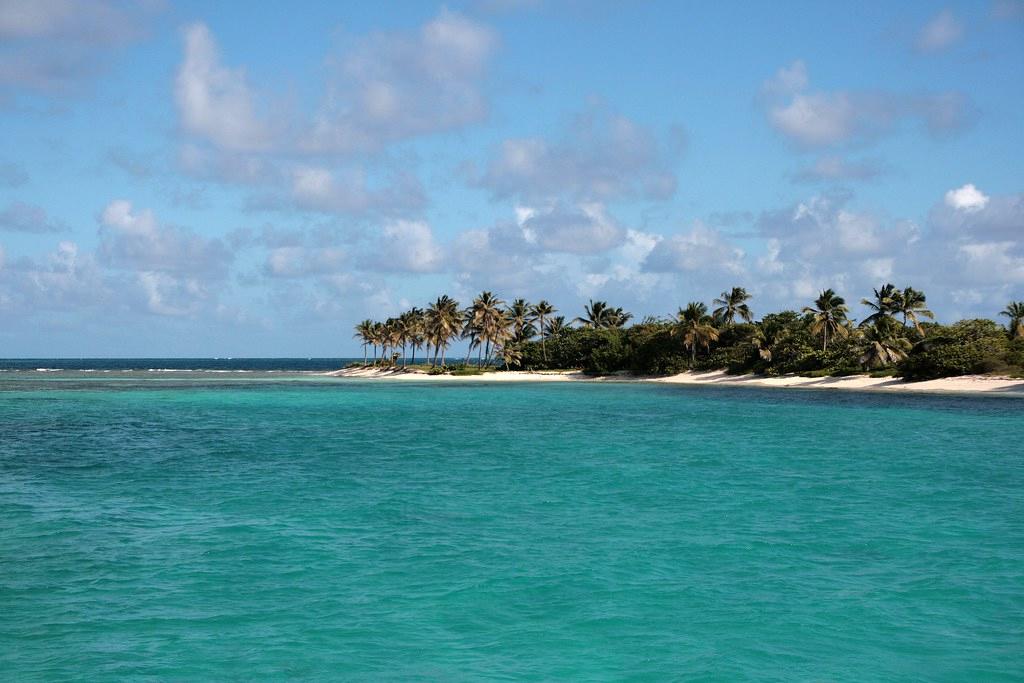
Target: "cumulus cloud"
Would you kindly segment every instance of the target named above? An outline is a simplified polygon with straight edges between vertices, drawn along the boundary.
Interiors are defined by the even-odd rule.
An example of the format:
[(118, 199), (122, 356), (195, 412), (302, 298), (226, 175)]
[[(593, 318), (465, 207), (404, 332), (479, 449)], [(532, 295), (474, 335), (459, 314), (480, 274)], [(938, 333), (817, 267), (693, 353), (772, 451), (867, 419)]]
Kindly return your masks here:
[(663, 139), (636, 122), (600, 108), (592, 108), (575, 117), (563, 139), (554, 142), (535, 137), (505, 140), (488, 163), (484, 172), (473, 179), (476, 184), (487, 189), (498, 199), (514, 197), (528, 201), (563, 196), (573, 201), (604, 201), (625, 198), (667, 199), (674, 194), (677, 183), (673, 168), (686, 138), (680, 129), (672, 131)]
[(336, 247), (312, 248), (301, 246), (283, 246), (272, 249), (267, 256), (265, 267), (265, 271), (272, 277), (292, 278), (337, 273), (342, 270), (347, 260), (347, 251)]
[(941, 11), (924, 25), (919, 32), (914, 43), (916, 51), (923, 53), (929, 53), (944, 50), (959, 41), (963, 37), (964, 25), (949, 8)]
[(947, 192), (942, 203), (935, 206), (928, 217), (933, 229), (946, 239), (953, 240), (985, 241), (1000, 242), (1007, 241), (1024, 242), (1024, 194), (996, 195), (990, 197), (972, 184), (967, 185)]
[(159, 224), (151, 210), (136, 210), (129, 200), (116, 200), (109, 203), (100, 216), (100, 242), (98, 253), (102, 262), (115, 267), (137, 271), (219, 278), (225, 275), (232, 256), (220, 240), (206, 238), (183, 229)]
[(643, 263), (643, 269), (649, 272), (678, 272), (723, 271), (738, 275), (744, 272), (744, 252), (732, 244), (719, 232), (697, 221), (688, 232), (663, 237), (652, 248)]
[(793, 179), (798, 182), (807, 183), (843, 181), (860, 181), (873, 179), (882, 173), (882, 166), (880, 162), (869, 160), (852, 160), (836, 155), (827, 155), (818, 158), (812, 165), (802, 168), (794, 174)]
[(966, 96), (958, 92), (906, 94), (883, 91), (807, 91), (807, 82), (790, 79), (790, 84), (802, 88), (785, 96), (768, 97), (766, 113), (770, 124), (795, 145), (808, 149), (833, 147), (868, 143), (897, 130), (908, 123), (922, 125), (932, 136), (942, 136), (962, 130), (973, 121), (974, 111)]
[(100, 0), (1, 0), (0, 5), (0, 91), (33, 93), (51, 96), (74, 92), (101, 70), (111, 50), (140, 37), (157, 3), (134, 3)]
[(42, 207), (18, 201), (14, 201), (6, 209), (0, 210), (0, 231), (35, 233), (52, 233), (64, 231), (68, 229), (64, 223), (48, 216), (47, 212)]
[(762, 88), (762, 94), (766, 96), (790, 96), (805, 90), (809, 83), (808, 72), (805, 63), (801, 60), (797, 60), (787, 66), (780, 67), (774, 76), (763, 83)]
[(373, 246), (374, 254), (363, 262), (373, 270), (396, 272), (425, 273), (438, 271), (443, 266), (444, 258), (442, 249), (435, 239), (430, 225), (423, 221), (397, 220), (387, 223), (382, 227), (379, 239), (375, 240)]
[(961, 187), (956, 189), (950, 190), (945, 194), (945, 202), (948, 207), (959, 210), (970, 212), (980, 211), (985, 208), (989, 201), (989, 197), (976, 188), (973, 184), (968, 183)]
[(333, 61), (333, 73), (324, 102), (316, 116), (312, 128), (300, 143), (303, 149), (314, 152), (348, 153), (374, 151), (391, 142), (411, 137), (451, 130), (482, 120), (487, 115), (487, 103), (480, 87), (489, 61), (497, 45), (497, 37), (489, 28), (454, 12), (443, 10), (440, 14), (413, 32), (376, 33), (357, 41), (354, 49)]
[(183, 126), (188, 132), (205, 138), (217, 146), (230, 151), (254, 151), (267, 148), (271, 140), (271, 128), (257, 115), (253, 92), (247, 82), (244, 70), (228, 68), (222, 65), (217, 47), (207, 25), (197, 22), (184, 29), (184, 60), (179, 69), (175, 83), (175, 98)]
[(555, 206), (547, 209), (529, 209), (521, 213), (521, 226), (525, 240), (545, 251), (581, 254), (590, 254), (605, 251), (621, 243), (626, 232), (607, 212), (603, 205), (596, 203), (583, 203), (576, 207)]
[(403, 213), (422, 208), (426, 202), (423, 188), (415, 177), (406, 173), (400, 173), (383, 183), (371, 183), (364, 169), (360, 167), (347, 167), (338, 172), (320, 166), (300, 165), (290, 169), (291, 201), (298, 208), (309, 210), (360, 214), (370, 212)]
[(62, 240), (55, 249), (41, 260), (23, 259), (9, 262), (0, 269), (0, 307), (29, 314), (41, 311), (75, 311), (89, 308), (106, 301), (112, 290), (91, 255), (82, 252), (76, 243)]

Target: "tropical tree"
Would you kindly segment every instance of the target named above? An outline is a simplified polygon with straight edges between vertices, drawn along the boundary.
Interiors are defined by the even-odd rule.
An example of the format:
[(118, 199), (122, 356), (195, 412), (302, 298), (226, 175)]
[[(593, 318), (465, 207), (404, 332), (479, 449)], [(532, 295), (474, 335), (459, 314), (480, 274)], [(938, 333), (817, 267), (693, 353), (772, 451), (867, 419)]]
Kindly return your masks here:
[(557, 310), (546, 300), (541, 300), (530, 309), (531, 322), (537, 322), (537, 328), (540, 332), (540, 337), (543, 361), (547, 362), (545, 340), (551, 331), (548, 328), (547, 323), (550, 318)]
[(498, 298), (489, 291), (484, 291), (473, 302), (468, 324), (475, 328), (478, 342), (484, 344), (484, 355), (483, 362), (487, 364), (490, 360), (492, 349), (503, 341), (507, 331), (508, 321), (503, 309), (505, 302)]
[(596, 301), (590, 300), (585, 307), (584, 316), (575, 318), (574, 321), (579, 323), (585, 328), (597, 329), (603, 327), (607, 318), (607, 303), (603, 301)]
[(462, 313), (463, 325), (461, 336), (463, 339), (468, 340), (467, 353), (465, 361), (465, 365), (469, 365), (471, 356), (474, 349), (478, 349), (478, 368), (481, 363), (480, 355), (482, 347), (479, 338), (479, 329), (475, 322), (475, 309), (471, 306), (465, 309)]
[(437, 359), (439, 352), (441, 357), (441, 365), (445, 366), (445, 353), (452, 339), (456, 337), (461, 333), (462, 325), (458, 302), (447, 295), (443, 295), (430, 305), (426, 313), (426, 334), (434, 348), (433, 366), (437, 367)]
[(874, 296), (873, 300), (865, 298), (860, 301), (873, 312), (860, 323), (861, 327), (871, 325), (884, 318), (891, 318), (901, 311), (899, 301), (902, 297), (902, 292), (891, 283), (887, 283), (880, 288), (873, 290)]
[(1024, 301), (1011, 301), (1004, 310), (1000, 312), (1000, 315), (1005, 316), (1009, 318), (1008, 328), (1011, 339), (1017, 339), (1024, 338)]
[(698, 346), (702, 346), (707, 350), (712, 342), (717, 341), (720, 332), (714, 327), (712, 318), (707, 315), (707, 306), (701, 302), (690, 302), (685, 309), (680, 308), (676, 317), (674, 332), (682, 336), (685, 347), (691, 351), (691, 368), (696, 362), (696, 351)]
[(924, 293), (907, 286), (895, 299), (895, 312), (902, 315), (904, 326), (910, 320), (918, 334), (924, 336), (924, 331), (920, 323), (920, 317), (934, 319), (934, 314), (926, 306), (926, 297)]
[(827, 350), (830, 337), (845, 336), (850, 332), (847, 326), (847, 318), (848, 308), (843, 297), (839, 296), (831, 289), (823, 290), (814, 303), (814, 307), (803, 307), (802, 312), (813, 316), (809, 331), (815, 335), (822, 335), (823, 341), (822, 351)]
[(367, 365), (367, 348), (373, 341), (373, 328), (374, 324), (372, 320), (367, 319), (358, 323), (355, 327), (355, 332), (354, 337), (361, 340), (361, 344), (364, 351), (364, 359), (363, 366)]
[(722, 293), (713, 303), (718, 306), (713, 312), (713, 316), (717, 321), (729, 325), (733, 324), (737, 316), (746, 322), (752, 322), (753, 314), (746, 302), (751, 299), (751, 295), (742, 287), (734, 287), (730, 291)]
[(623, 327), (633, 316), (621, 308), (612, 308), (608, 306), (607, 302), (590, 300), (586, 306), (583, 317), (577, 317), (574, 321), (580, 323), (583, 327), (592, 329), (613, 328)]
[(862, 333), (866, 348), (860, 359), (860, 363), (865, 367), (871, 369), (888, 367), (906, 359), (912, 346), (910, 342), (903, 336), (903, 331), (898, 322), (890, 317), (881, 317), (872, 325), (863, 328)]
[(553, 337), (559, 335), (566, 329), (570, 329), (563, 316), (555, 316), (548, 321), (546, 326), (547, 332), (547, 337)]
[(411, 363), (415, 366), (416, 350), (423, 347), (425, 341), (424, 326), (424, 311), (418, 307), (414, 307), (402, 315), (405, 320), (407, 340), (411, 347), (412, 351)]
[(606, 317), (607, 323), (606, 327), (615, 328), (619, 328), (624, 327), (627, 322), (633, 317), (633, 314), (625, 311), (620, 307), (607, 309), (607, 313)]
[(525, 299), (519, 298), (514, 300), (506, 312), (507, 317), (511, 325), (513, 338), (517, 342), (521, 342), (526, 341), (536, 335), (536, 329), (532, 324), (532, 307)]
[(505, 365), (506, 370), (510, 370), (512, 365), (519, 365), (522, 360), (522, 353), (517, 344), (507, 342), (500, 347), (500, 352), (502, 360)]

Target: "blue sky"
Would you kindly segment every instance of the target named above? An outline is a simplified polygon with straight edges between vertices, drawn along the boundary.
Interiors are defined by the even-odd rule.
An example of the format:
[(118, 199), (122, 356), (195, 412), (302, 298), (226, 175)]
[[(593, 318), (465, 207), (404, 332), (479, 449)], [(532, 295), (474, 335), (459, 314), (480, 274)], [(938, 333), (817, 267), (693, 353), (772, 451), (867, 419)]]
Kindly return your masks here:
[(446, 293), (466, 302), (484, 288), (507, 298), (548, 299), (570, 319), (593, 297), (642, 315), (668, 315), (691, 300), (709, 301), (726, 287), (743, 286), (753, 293), (755, 313), (805, 305), (828, 286), (855, 303), (885, 282), (922, 289), (941, 320), (994, 315), (1024, 294), (1024, 3), (713, 3), (484, 0), (458, 3), (240, 3), (0, 0), (0, 356), (356, 356), (351, 325), (366, 317), (383, 318)]

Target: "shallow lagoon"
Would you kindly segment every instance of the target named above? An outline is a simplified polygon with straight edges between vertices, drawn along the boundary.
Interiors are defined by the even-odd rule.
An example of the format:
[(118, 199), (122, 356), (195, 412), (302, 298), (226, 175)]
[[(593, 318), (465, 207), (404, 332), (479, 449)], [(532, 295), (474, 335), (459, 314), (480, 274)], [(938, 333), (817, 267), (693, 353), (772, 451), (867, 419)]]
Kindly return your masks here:
[(1024, 402), (1014, 399), (622, 384), (434, 384), (365, 382), (286, 374), (95, 375), (17, 372), (0, 377), (0, 666), (9, 679), (236, 678), (258, 677), (618, 679), (631, 674), (682, 678), (1015, 680), (1024, 660)]

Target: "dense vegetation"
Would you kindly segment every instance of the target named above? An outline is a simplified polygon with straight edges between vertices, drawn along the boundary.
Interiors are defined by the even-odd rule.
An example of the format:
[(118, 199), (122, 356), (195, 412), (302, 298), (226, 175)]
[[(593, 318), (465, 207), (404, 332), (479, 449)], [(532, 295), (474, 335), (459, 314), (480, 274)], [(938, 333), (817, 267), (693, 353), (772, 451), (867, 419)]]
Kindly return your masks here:
[[(734, 288), (714, 300), (712, 311), (702, 302), (691, 302), (671, 318), (647, 318), (628, 326), (633, 315), (601, 301), (590, 301), (582, 315), (569, 322), (545, 300), (532, 305), (520, 298), (509, 304), (484, 291), (465, 309), (447, 295), (439, 298), (424, 310), (416, 308), (383, 322), (365, 321), (356, 326), (356, 337), (363, 342), (365, 364), (369, 364), (368, 347), (373, 349), (373, 364), (391, 366), (416, 362), (416, 352), (421, 349), (433, 372), (466, 372), (494, 366), (509, 369), (580, 369), (593, 374), (630, 373), (638, 375), (672, 374), (688, 370), (725, 370), (730, 373), (839, 375), (867, 372), (896, 375), (916, 380), (968, 374), (992, 373), (1024, 376), (1024, 302), (1012, 302), (999, 314), (1007, 318), (1007, 328), (987, 319), (964, 320), (950, 325), (935, 324), (923, 291), (886, 284), (861, 301), (871, 313), (859, 323), (849, 318), (846, 301), (832, 290), (824, 290), (812, 305), (801, 310), (767, 314), (757, 321), (748, 303), (752, 297), (742, 288)], [(452, 362), (446, 352), (455, 340), (466, 340), (469, 354)]]

